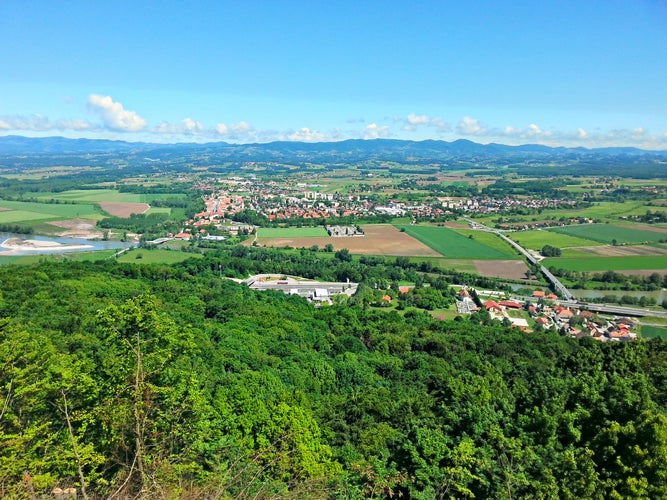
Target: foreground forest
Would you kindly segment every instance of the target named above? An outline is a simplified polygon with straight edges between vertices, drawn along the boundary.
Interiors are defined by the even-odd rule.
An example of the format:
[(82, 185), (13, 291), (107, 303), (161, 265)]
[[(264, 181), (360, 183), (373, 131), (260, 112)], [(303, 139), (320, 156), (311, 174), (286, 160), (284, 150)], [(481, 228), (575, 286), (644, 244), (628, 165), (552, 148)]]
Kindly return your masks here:
[[(316, 308), (303, 299), (274, 292), (256, 292), (219, 276), (230, 262), (240, 266), (242, 256), (219, 255), (171, 266), (127, 265), (114, 262), (45, 262), (31, 267), (0, 267), (0, 498), (24, 498), (48, 494), (55, 487), (76, 487), (83, 498), (395, 498), (628, 498), (667, 498), (667, 344), (659, 339), (616, 344), (574, 340), (552, 332), (525, 334), (478, 315), (447, 321), (434, 320), (424, 311), (385, 312), (361, 302)], [(326, 272), (349, 268), (350, 262), (332, 260)]]

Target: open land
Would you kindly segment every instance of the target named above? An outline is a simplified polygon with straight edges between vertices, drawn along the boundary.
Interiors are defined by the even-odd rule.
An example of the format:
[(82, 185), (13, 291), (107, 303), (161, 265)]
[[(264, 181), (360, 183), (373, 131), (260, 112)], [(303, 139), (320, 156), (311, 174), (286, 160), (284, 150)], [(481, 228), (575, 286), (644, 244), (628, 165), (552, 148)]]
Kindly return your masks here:
[[(408, 234), (414, 237), (437, 252), (446, 257), (451, 258), (483, 259), (498, 260), (519, 258), (511, 248), (507, 245), (507, 251), (502, 251), (496, 244), (494, 239), (493, 247), (476, 240), (474, 235), (467, 237), (456, 231), (443, 227), (429, 226), (425, 225), (419, 226), (405, 225), (407, 226), (399, 226)], [(481, 232), (479, 238), (485, 238)], [(499, 241), (497, 237), (490, 235)]]
[(142, 214), (146, 212), (150, 209), (150, 205), (143, 203), (132, 203), (110, 202), (100, 202), (99, 204), (102, 209), (113, 216), (124, 218), (129, 218), (133, 214)]
[(328, 244), (332, 244), (335, 250), (348, 249), (351, 253), (371, 255), (406, 256), (441, 257), (439, 253), (407, 234), (400, 231), (390, 224), (371, 224), (362, 226), (365, 236), (345, 237), (277, 237), (269, 238), (257, 237), (257, 243), (263, 246), (276, 247), (283, 247), (287, 246), (307, 248), (316, 245), (323, 247)]
[(529, 268), (524, 261), (520, 260), (473, 260), (477, 273), (482, 276), (518, 280), (526, 279), (530, 272)]
[(614, 224), (584, 224), (580, 225), (565, 226), (551, 229), (551, 231), (596, 241), (608, 244), (615, 242), (619, 244), (641, 244), (647, 242), (656, 242), (662, 239), (661, 233), (654, 231), (649, 231), (641, 229), (636, 229)]

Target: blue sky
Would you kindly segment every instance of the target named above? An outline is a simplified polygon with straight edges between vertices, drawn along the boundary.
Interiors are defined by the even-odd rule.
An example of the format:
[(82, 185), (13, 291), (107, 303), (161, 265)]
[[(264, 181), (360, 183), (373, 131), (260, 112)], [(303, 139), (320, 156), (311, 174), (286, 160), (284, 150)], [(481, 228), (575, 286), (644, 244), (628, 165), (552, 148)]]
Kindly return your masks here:
[(330, 0), (158, 1), (0, 0), (0, 135), (87, 137), (157, 142), (266, 142), (276, 140), (330, 141), (354, 138), (437, 139), (516, 144), (535, 143), (572, 146), (636, 146), (651, 149), (667, 149), (667, 0), (456, 1)]

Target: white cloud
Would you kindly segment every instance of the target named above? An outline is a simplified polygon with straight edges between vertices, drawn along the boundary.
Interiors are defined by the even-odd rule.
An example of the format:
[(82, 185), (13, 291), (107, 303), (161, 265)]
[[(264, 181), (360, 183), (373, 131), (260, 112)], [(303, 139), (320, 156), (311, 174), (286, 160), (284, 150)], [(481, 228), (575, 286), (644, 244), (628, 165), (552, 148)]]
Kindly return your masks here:
[(577, 137), (582, 140), (584, 140), (588, 138), (589, 136), (588, 132), (586, 130), (582, 128), (578, 128), (577, 131)]
[(474, 118), (468, 116), (464, 116), (460, 121), (457, 126), (456, 130), (459, 134), (464, 135), (482, 135), (485, 133), (485, 129), (482, 125), (480, 121)]
[(291, 134), (287, 135), (287, 139), (291, 141), (316, 142), (321, 142), (325, 140), (325, 135), (322, 133), (305, 127)]
[(365, 139), (373, 139), (389, 137), (391, 136), (390, 126), (379, 126), (374, 123), (372, 123), (365, 127), (363, 137)]
[(63, 131), (69, 130), (78, 131), (84, 131), (95, 130), (97, 127), (88, 121), (81, 119), (63, 119), (52, 121), (48, 118), (40, 115), (32, 115), (30, 116), (0, 116), (0, 129), (7, 130), (38, 132), (50, 131), (54, 130)]
[(433, 127), (438, 129), (438, 132), (447, 132), (451, 131), (451, 127), (440, 118), (436, 118), (425, 115), (418, 115), (411, 113), (404, 119), (394, 120), (397, 121), (403, 121), (405, 125), (401, 128), (406, 131), (416, 131), (420, 126)]
[(88, 104), (91, 109), (100, 114), (104, 126), (112, 130), (126, 132), (138, 132), (144, 130), (147, 124), (146, 120), (133, 111), (125, 110), (122, 104), (114, 101), (110, 96), (103, 96), (92, 93), (89, 97)]

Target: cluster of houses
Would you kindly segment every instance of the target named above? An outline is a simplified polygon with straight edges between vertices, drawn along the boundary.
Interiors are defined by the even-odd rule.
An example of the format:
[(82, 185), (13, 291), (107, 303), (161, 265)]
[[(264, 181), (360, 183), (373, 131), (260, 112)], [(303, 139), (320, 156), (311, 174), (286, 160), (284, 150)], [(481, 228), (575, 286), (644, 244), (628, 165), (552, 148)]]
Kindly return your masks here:
[(325, 228), (330, 236), (333, 237), (359, 236), (364, 236), (364, 234), (360, 227), (356, 226), (347, 225), (343, 226), (337, 225), (326, 225)]
[(197, 187), (208, 192), (204, 197), (206, 210), (196, 215), (194, 220), (202, 224), (212, 224), (247, 209), (256, 211), (271, 220), (310, 219), (326, 219), (340, 217), (361, 217), (385, 214), (392, 216), (412, 216), (414, 220), (439, 218), (451, 214), (455, 211), (467, 213), (502, 213), (518, 209), (538, 209), (574, 206), (577, 201), (556, 199), (505, 197), (501, 198), (485, 197), (457, 198), (447, 197), (435, 198), (428, 202), (408, 204), (397, 200), (381, 203), (374, 202), (372, 196), (360, 191), (349, 194), (333, 193), (323, 193), (313, 189), (321, 186), (289, 181), (262, 181), (255, 179), (242, 179), (233, 177), (208, 182), (198, 181)]
[(537, 304), (511, 300), (487, 300), (478, 305), (466, 288), (462, 288), (457, 297), (457, 309), (460, 314), (470, 314), (484, 308), (489, 314), (492, 319), (509, 322), (512, 326), (530, 332), (526, 313), (538, 325), (545, 329), (551, 329), (563, 332), (574, 338), (590, 337), (600, 342), (615, 341), (630, 341), (636, 339), (637, 334), (631, 331), (635, 325), (632, 319), (624, 317), (618, 318), (604, 318), (585, 309), (570, 307), (551, 302), (557, 300), (557, 296), (540, 291), (536, 291), (534, 296), (537, 300)]

